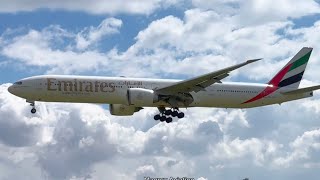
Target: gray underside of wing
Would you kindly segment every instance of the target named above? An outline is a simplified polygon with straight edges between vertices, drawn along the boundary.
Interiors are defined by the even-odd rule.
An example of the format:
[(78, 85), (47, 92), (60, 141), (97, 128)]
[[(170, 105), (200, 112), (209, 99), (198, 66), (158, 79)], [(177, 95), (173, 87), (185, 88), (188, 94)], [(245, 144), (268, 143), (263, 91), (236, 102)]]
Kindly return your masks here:
[(320, 85), (315, 86), (309, 87), (293, 90), (281, 93), (287, 95), (297, 94), (311, 92), (317, 90), (319, 90), (320, 89)]
[(255, 62), (262, 59), (255, 59), (251, 60), (247, 60), (246, 62), (242, 63), (232, 66), (216, 71), (209, 73), (190, 79), (184, 80), (168, 86), (154, 90), (159, 94), (173, 94), (181, 92), (198, 92), (203, 90), (207, 87), (215, 83), (221, 83), (221, 80), (225, 78), (229, 75), (229, 72), (244, 66), (251, 63)]

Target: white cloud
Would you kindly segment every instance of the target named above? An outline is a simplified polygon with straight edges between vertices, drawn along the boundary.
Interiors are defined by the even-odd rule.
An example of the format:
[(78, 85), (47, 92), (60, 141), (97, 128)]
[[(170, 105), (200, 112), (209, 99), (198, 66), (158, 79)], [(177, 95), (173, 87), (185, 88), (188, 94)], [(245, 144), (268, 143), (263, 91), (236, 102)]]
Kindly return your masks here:
[[(78, 52), (71, 50), (67, 47), (63, 48), (56, 48), (57, 44), (59, 43), (59, 39), (66, 38), (66, 39), (75, 37), (74, 35), (65, 31), (60, 28), (56, 26), (46, 28), (41, 31), (31, 30), (25, 35), (15, 37), (12, 41), (6, 43), (2, 49), (2, 53), (9, 57), (13, 58), (18, 60), (24, 64), (31, 66), (44, 67), (51, 67), (50, 72), (54, 73), (55, 72), (71, 73), (72, 72), (81, 72), (90, 70), (94, 69), (98, 70), (98, 68), (103, 62), (108, 60), (108, 57), (100, 53), (93, 51)], [(87, 46), (99, 40), (90, 38), (87, 43)], [(99, 29), (100, 35), (99, 39), (102, 35)]]
[[(108, 177), (115, 179), (140, 179), (145, 176), (156, 177), (165, 177), (169, 174), (173, 176), (184, 176), (198, 178), (205, 177), (209, 179), (233, 179), (238, 177), (259, 176), (251, 173), (251, 169), (262, 168), (271, 169), (276, 167), (280, 171), (284, 168), (290, 169), (296, 166), (282, 166), (286, 162), (293, 162), (291, 157), (295, 157), (294, 162), (300, 162), (309, 169), (318, 168), (319, 159), (311, 159), (320, 151), (318, 143), (318, 130), (309, 130), (314, 126), (298, 125), (301, 130), (292, 131), (294, 139), (287, 141), (282, 141), (286, 134), (281, 128), (281, 124), (291, 122), (308, 124), (313, 120), (299, 122), (299, 117), (294, 113), (303, 114), (309, 110), (302, 105), (294, 107), (299, 108), (299, 112), (291, 108), (290, 104), (281, 108), (274, 106), (263, 114), (277, 114), (282, 117), (290, 114), (298, 119), (286, 119), (279, 117), (274, 130), (280, 134), (273, 134), (269, 127), (273, 122), (267, 119), (257, 120), (254, 111), (248, 110), (233, 110), (193, 108), (186, 110), (186, 118), (170, 124), (154, 122), (152, 116), (157, 110), (149, 108), (145, 109), (131, 117), (113, 117), (107, 111), (96, 105), (82, 104), (37, 103), (38, 114), (34, 116), (29, 113), (30, 106), (23, 100), (12, 95), (7, 92), (8, 84), (2, 84), (0, 90), (0, 121), (2, 128), (9, 128), (12, 133), (9, 139), (1, 130), (0, 141), (1, 148), (0, 155), (0, 165), (6, 172), (8, 177), (19, 178), (19, 171), (34, 179), (64, 179), (68, 178), (73, 179)], [(256, 133), (252, 133), (261, 122), (263, 127), (260, 131), (264, 131), (265, 135), (257, 137)], [(251, 167), (247, 171), (240, 168), (244, 165)], [(233, 176), (226, 177), (226, 173), (233, 171)], [(142, 125), (150, 122), (147, 129)], [(319, 116), (311, 112), (310, 116)], [(319, 122), (315, 118), (314, 123)]]
[(275, 3), (271, 1), (265, 0), (251, 0), (247, 1), (242, 1), (240, 5), (240, 10), (238, 20), (245, 24), (250, 23), (261, 24), (266, 22), (284, 20), (288, 18), (297, 18), (308, 15), (314, 14), (320, 12), (320, 7), (318, 3), (314, 0), (306, 1), (284, 0), (280, 0)]
[[(212, 154), (212, 156), (211, 156), (213, 160), (226, 160), (231, 164), (227, 166), (239, 165), (237, 160), (235, 159), (240, 159), (245, 162), (249, 160), (249, 161), (253, 161), (257, 166), (261, 166), (265, 165), (273, 154), (274, 153), (278, 152), (279, 145), (271, 141), (266, 141), (254, 138), (242, 140), (241, 140), (237, 138), (231, 141), (227, 139), (224, 141), (219, 143), (211, 148)], [(236, 162), (234, 163), (231, 162)]]
[[(261, 175), (274, 173), (280, 179), (286, 179), (289, 172), (294, 179), (301, 179), (311, 171), (315, 175), (319, 166), (319, 117), (320, 109), (317, 92), (314, 99), (302, 100), (281, 105), (245, 110), (234, 110), (199, 108), (185, 109), (186, 117), (171, 124), (153, 122), (153, 115), (158, 111), (154, 108), (147, 108), (131, 117), (114, 117), (97, 105), (75, 104), (37, 103), (38, 114), (33, 117), (30, 113), (30, 107), (24, 100), (14, 97), (5, 90), (9, 84), (2, 84), (0, 88), (0, 167), (1, 171), (0, 178), (20, 179), (28, 177), (32, 179), (100, 179), (104, 177), (111, 179), (140, 179), (144, 176), (165, 177), (169, 174), (175, 176), (183, 175), (200, 179), (239, 179), (247, 177), (261, 179)], [(313, 46), (315, 49), (311, 57), (304, 85), (316, 84), (320, 65), (316, 59), (319, 55), (319, 21), (308, 27), (296, 27), (295, 23), (287, 18), (297, 18), (317, 12), (319, 6), (312, 1), (301, 1), (296, 4), (310, 11), (303, 11), (288, 1), (278, 1), (287, 5), (287, 10), (265, 1), (208, 1), (193, 1), (198, 8), (186, 10), (183, 18), (168, 16), (154, 21), (136, 35), (135, 43), (122, 53), (115, 48), (107, 52), (101, 52), (98, 47), (101, 40), (117, 32), (122, 25), (121, 19), (106, 19), (97, 27), (91, 26), (75, 32), (56, 26), (50, 26), (41, 30), (31, 29), (26, 33), (3, 33), (0, 42), (2, 56), (8, 58), (10, 63), (19, 63), (27, 67), (42, 67), (49, 73), (65, 73), (102, 72), (106, 75), (119, 75), (153, 77), (155, 76), (170, 77), (192, 76), (230, 65), (251, 58), (265, 57), (264, 60), (232, 74), (234, 79), (244, 77), (256, 80), (264, 80), (270, 77), (303, 46)], [(90, 4), (84, 10), (93, 13), (149, 13), (163, 5), (161, 1), (149, 7), (149, 2), (145, 3), (148, 10), (137, 9), (128, 11), (125, 9), (108, 9), (102, 4)], [(77, 8), (61, 7), (58, 1), (48, 6), (36, 1), (25, 6), (18, 6), (7, 11), (32, 10), (41, 6), (56, 9), (83, 10), (81, 1)], [(275, 11), (275, 16), (265, 17), (267, 11), (256, 12), (264, 4), (267, 10)], [(166, 1), (167, 7), (179, 1)], [(101, 6), (93, 11), (91, 6)]]
[(156, 173), (156, 171), (154, 167), (152, 166), (154, 165), (143, 165), (145, 166), (141, 166), (137, 168), (135, 177), (137, 178), (135, 179), (144, 179), (146, 177), (155, 177)]
[(100, 0), (96, 0), (88, 2), (89, 1), (81, 0), (77, 1), (77, 3), (71, 0), (55, 0), (57, 1), (43, 0), (28, 1), (20, 0), (5, 0), (1, 1), (2, 6), (0, 8), (0, 12), (13, 13), (23, 11), (32, 11), (45, 8), (56, 10), (60, 10), (61, 9), (71, 11), (82, 11), (93, 14), (116, 14), (120, 13), (137, 14), (149, 14), (161, 7), (165, 8), (169, 6), (173, 5), (180, 2), (177, 0), (163, 0), (165, 1), (157, 0), (110, 0), (106, 1)]
[(205, 178), (203, 178), (205, 177), (201, 177), (196, 180), (209, 180)]
[[(101, 52), (97, 47), (100, 40), (108, 34), (116, 33), (123, 23), (120, 19), (107, 18), (97, 27), (88, 27), (77, 33), (71, 33), (57, 26), (50, 26), (40, 31), (31, 29), (28, 33), (16, 37), (12, 40), (3, 33), (2, 55), (27, 65), (38, 67), (44, 67), (48, 69), (47, 73), (64, 73), (62, 74), (93, 72), (97, 74), (133, 76), (138, 77), (153, 77), (157, 76), (168, 77), (185, 75), (192, 76), (222, 68), (252, 58), (264, 58), (264, 60), (239, 70), (239, 74), (233, 73), (231, 78), (235, 78), (239, 75), (258, 81), (268, 81), (302, 46), (312, 46), (316, 49), (311, 58), (312, 65), (320, 66), (320, 64), (313, 60), (319, 53), (317, 40), (318, 22), (314, 26), (303, 28), (293, 28), (294, 24), (290, 21), (274, 22), (259, 25), (243, 27), (234, 23), (234, 17), (224, 14), (218, 14), (214, 11), (205, 11), (198, 9), (186, 10), (184, 19), (170, 16), (154, 21), (145, 29), (140, 31), (136, 37), (136, 42), (124, 52), (120, 52), (115, 48), (107, 52)], [(312, 70), (305, 75), (310, 80), (316, 80), (317, 68), (313, 66)], [(270, 71), (265, 71), (265, 67), (269, 67)]]
[(276, 3), (271, 1), (265, 0), (228, 0), (220, 1), (192, 0), (193, 6), (206, 10), (210, 10), (210, 9), (222, 14), (227, 14), (234, 17), (234, 23), (244, 25), (251, 25), (264, 24), (270, 22), (287, 20), (289, 18), (301, 18), (299, 17), (315, 14), (320, 12), (320, 7), (317, 1), (313, 0), (306, 1), (284, 0), (278, 0)]
[[(310, 168), (314, 167), (317, 168), (319, 163), (319, 158), (317, 153), (320, 149), (320, 144), (319, 140), (320, 136), (320, 131), (318, 128), (317, 130), (313, 130), (304, 132), (302, 135), (297, 137), (290, 145), (290, 146), (293, 150), (290, 154), (285, 157), (276, 158), (274, 162), (276, 165), (288, 167), (293, 165), (294, 164), (299, 167), (303, 167)], [(309, 161), (304, 161), (304, 160), (308, 160)]]
[(97, 27), (91, 27), (82, 31), (83, 32), (78, 33), (76, 39), (76, 47), (81, 50), (85, 49), (92, 44), (97, 42), (103, 38), (104, 36), (116, 33), (119, 33), (118, 28), (121, 27), (122, 23), (122, 21), (118, 19), (112, 18), (108, 18), (104, 20), (103, 20), (99, 26)]

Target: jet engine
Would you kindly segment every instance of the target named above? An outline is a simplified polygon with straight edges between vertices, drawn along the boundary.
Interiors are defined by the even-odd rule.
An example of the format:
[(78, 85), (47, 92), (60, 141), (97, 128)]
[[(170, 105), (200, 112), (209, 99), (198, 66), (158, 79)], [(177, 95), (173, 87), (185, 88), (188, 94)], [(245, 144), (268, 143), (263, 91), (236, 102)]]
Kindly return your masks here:
[(141, 88), (131, 88), (129, 89), (128, 90), (128, 94), (127, 92), (128, 98), (128, 104), (130, 105), (139, 106), (137, 107), (149, 106), (154, 105), (152, 104), (158, 101), (158, 97), (154, 92), (153, 90)]
[(139, 111), (144, 108), (129, 105), (119, 104), (110, 104), (109, 106), (109, 110), (112, 115), (121, 116), (130, 116), (134, 114), (134, 113)]

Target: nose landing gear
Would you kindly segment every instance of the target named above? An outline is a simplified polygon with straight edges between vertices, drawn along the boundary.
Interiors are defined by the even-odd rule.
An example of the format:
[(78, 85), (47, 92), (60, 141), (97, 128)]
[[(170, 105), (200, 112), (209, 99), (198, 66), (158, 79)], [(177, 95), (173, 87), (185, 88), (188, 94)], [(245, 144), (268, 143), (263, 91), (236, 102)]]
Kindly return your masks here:
[(180, 119), (184, 117), (184, 113), (179, 111), (179, 108), (166, 109), (161, 107), (157, 108), (159, 109), (160, 113), (155, 115), (154, 118), (155, 121), (160, 120), (162, 122), (166, 121), (164, 122), (171, 123), (173, 121), (172, 117), (178, 117)]
[(33, 101), (28, 101), (27, 99), (28, 104), (29, 102), (31, 107), (32, 105), (31, 113), (34, 114), (36, 113), (35, 102)]
[(34, 108), (32, 108), (31, 111), (32, 114), (35, 114), (36, 113), (36, 109)]

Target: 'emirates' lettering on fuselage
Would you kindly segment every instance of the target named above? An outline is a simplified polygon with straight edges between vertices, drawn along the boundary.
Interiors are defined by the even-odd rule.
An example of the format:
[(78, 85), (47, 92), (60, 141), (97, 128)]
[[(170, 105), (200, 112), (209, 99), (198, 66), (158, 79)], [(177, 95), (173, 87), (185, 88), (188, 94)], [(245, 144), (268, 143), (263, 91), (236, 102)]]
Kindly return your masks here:
[(110, 83), (98, 81), (93, 82), (87, 81), (78, 81), (77, 79), (71, 80), (58, 80), (54, 78), (47, 78), (47, 90), (50, 91), (61, 91), (80, 92), (108, 92), (110, 93), (115, 91), (115, 87), (114, 83), (110, 82)]

